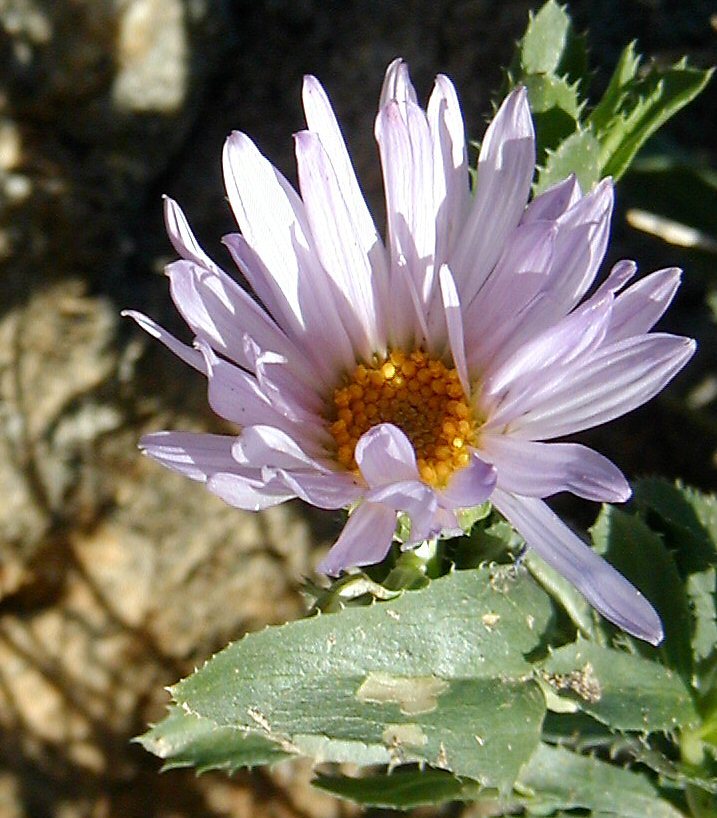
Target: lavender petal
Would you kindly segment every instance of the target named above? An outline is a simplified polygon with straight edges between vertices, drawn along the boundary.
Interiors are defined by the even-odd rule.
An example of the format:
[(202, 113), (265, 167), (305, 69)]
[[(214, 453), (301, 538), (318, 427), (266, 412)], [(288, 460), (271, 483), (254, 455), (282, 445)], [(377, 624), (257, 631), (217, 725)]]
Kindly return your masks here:
[(553, 512), (541, 500), (513, 495), (497, 489), (493, 498), (494, 505), (515, 527), (529, 546), (579, 590), (591, 606), (611, 622), (629, 634), (655, 645), (662, 641), (664, 634), (660, 619), (656, 611), (638, 590), (610, 565), (567, 528)]
[(543, 443), (513, 438), (507, 435), (482, 435), (481, 450), (494, 464), (498, 474), (498, 486), (511, 493), (542, 498), (561, 492), (567, 491), (584, 498), (601, 502), (624, 502), (630, 498), (631, 490), (626, 479), (615, 465), (601, 454), (582, 445), (569, 443)]
[(381, 561), (387, 553), (391, 545), (396, 525), (396, 513), (384, 505), (364, 502), (350, 516), (340, 536), (327, 555), (318, 565), (318, 570), (330, 576), (336, 576), (344, 570), (356, 566), (370, 565)]

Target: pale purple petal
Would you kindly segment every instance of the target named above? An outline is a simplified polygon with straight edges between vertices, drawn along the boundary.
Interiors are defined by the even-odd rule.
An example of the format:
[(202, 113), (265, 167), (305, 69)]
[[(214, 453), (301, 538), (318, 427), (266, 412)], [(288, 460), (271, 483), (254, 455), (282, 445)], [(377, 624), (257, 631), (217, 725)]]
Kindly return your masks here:
[(291, 428), (292, 424), (277, 412), (260, 389), (255, 377), (232, 364), (216, 356), (209, 346), (199, 341), (198, 348), (206, 363), (208, 378), (208, 398), (210, 406), (220, 417), (243, 426), (248, 426), (260, 423), (270, 423), (277, 426)]
[(680, 268), (667, 268), (650, 274), (633, 285), (617, 298), (614, 307), (608, 337), (611, 342), (648, 332), (665, 312), (672, 300), (680, 284), (681, 272)]
[(234, 131), (225, 144), (224, 157), (224, 174), (230, 203), (245, 239), (262, 262), (263, 267), (254, 273), (265, 272), (269, 277), (263, 285), (271, 291), (275, 307), (280, 313), (273, 316), (290, 337), (300, 342), (303, 350), (326, 373), (349, 367), (356, 360), (351, 345), (338, 313), (334, 299), (335, 287), (324, 271), (314, 251), (302, 201), (281, 174), (264, 158), (246, 135)]
[(352, 567), (374, 564), (381, 561), (387, 554), (392, 542), (396, 524), (396, 513), (386, 506), (363, 502), (350, 516), (340, 536), (327, 555), (318, 566), (318, 570), (330, 576), (336, 576), (342, 571)]
[(559, 312), (555, 315), (556, 319), (570, 311), (585, 294), (593, 282), (607, 249), (614, 196), (613, 181), (607, 177), (558, 219), (558, 230), (552, 267), (553, 297), (559, 304)]
[(199, 265), (220, 274), (220, 269), (203, 250), (196, 239), (183, 212), (177, 203), (168, 196), (164, 196), (164, 219), (168, 236), (176, 252), (183, 258), (194, 262)]
[(536, 327), (528, 308), (548, 282), (557, 230), (553, 222), (535, 222), (516, 228), (497, 265), (470, 305), (464, 305), (467, 357), (470, 372), (476, 368), (484, 370), (489, 361), (495, 363), (498, 352), (504, 358), (511, 354), (523, 342), (533, 337), (542, 326)]
[(453, 510), (440, 505), (437, 492), (424, 483), (413, 480), (396, 482), (370, 491), (366, 495), (366, 501), (373, 503), (379, 503), (392, 509), (407, 514), (411, 522), (410, 537), (405, 545), (413, 545), (440, 535), (454, 536), (461, 532)]
[(474, 200), (459, 238), (453, 258), (449, 260), (463, 303), (470, 303), (500, 257), (507, 239), (518, 223), (526, 206), (535, 167), (535, 138), (526, 89), (518, 88), (506, 98), (487, 130), (481, 148), (478, 165), (478, 178)]
[(384, 247), (368, 208), (358, 182), (342, 135), (326, 93), (317, 79), (311, 76), (305, 76), (303, 87), (303, 103), (308, 130), (317, 133), (328, 156), (347, 206), (351, 214), (351, 218), (361, 249), (370, 259), (377, 285), (385, 286), (387, 274), (387, 267)]
[(451, 477), (446, 488), (439, 491), (439, 495), (442, 505), (452, 508), (471, 508), (488, 500), (496, 484), (497, 473), (493, 465), (487, 462), (476, 452), (472, 452), (470, 463), (465, 467), (455, 472)]
[(234, 436), (187, 432), (174, 432), (164, 431), (146, 435), (141, 438), (139, 446), (144, 453), (164, 466), (194, 480), (205, 482), (209, 476), (218, 472), (234, 472), (239, 468), (231, 453), (232, 446), (235, 440)]
[(223, 236), (222, 241), (229, 251), (234, 262), (255, 293), (271, 315), (282, 327), (286, 332), (286, 325), (291, 324), (291, 320), (282, 317), (291, 312), (281, 291), (272, 284), (273, 280), (272, 276), (259, 256), (240, 233), (231, 233)]
[(483, 434), (481, 440), (481, 452), (494, 463), (498, 476), (498, 486), (511, 493), (541, 498), (565, 491), (587, 499), (603, 502), (626, 502), (632, 493), (629, 484), (618, 468), (604, 456), (582, 445), (569, 443), (542, 443), (512, 438), (506, 435), (493, 435)]
[(655, 645), (662, 641), (663, 631), (658, 614), (641, 593), (618, 572), (568, 529), (541, 500), (516, 496), (497, 489), (493, 497), (493, 504), (515, 527), (532, 549), (579, 590), (590, 604), (609, 621), (628, 633)]
[(557, 367), (555, 372), (547, 374), (542, 384), (536, 381), (533, 393), (526, 391), (513, 401), (509, 398), (501, 405), (485, 427), (491, 434), (504, 427), (509, 427), (510, 434), (523, 438), (542, 440), (563, 436), (607, 422), (628, 412), (646, 402), (661, 390), (684, 366), (694, 353), (696, 346), (694, 340), (658, 333), (627, 339), (616, 344), (601, 347), (591, 359), (577, 366)]
[(374, 272), (368, 256), (335, 172), (318, 136), (310, 131), (303, 131), (295, 135), (297, 163), (301, 192), (319, 259), (338, 289), (337, 306), (357, 355), (369, 359), (373, 353), (385, 350), (385, 337), (379, 293), (374, 289)]
[(466, 397), (470, 397), (470, 388), (466, 358), (462, 315), (461, 306), (453, 277), (447, 266), (443, 265), (439, 271), (440, 289), (452, 358)]
[(244, 428), (233, 444), (232, 455), (238, 464), (245, 467), (263, 467), (287, 469), (308, 469), (325, 472), (331, 472), (330, 466), (319, 462), (311, 456), (286, 432), (274, 426), (255, 424)]
[(434, 171), (433, 176), (436, 229), (435, 267), (437, 268), (450, 257), (458, 232), (462, 227), (470, 202), (469, 178), (464, 124), (455, 88), (449, 79), (443, 75), (438, 75), (427, 108), (427, 118), (433, 143)]
[(325, 509), (335, 509), (344, 508), (359, 500), (363, 496), (364, 488), (353, 476), (347, 473), (321, 473), (313, 471), (288, 471), (280, 469), (277, 473), (288, 487), (297, 497), (314, 506)]
[[(392, 100), (379, 111), (376, 121), (376, 137), (379, 147), (385, 186), (388, 242), (390, 252), (392, 280), (397, 267), (405, 266), (420, 297), (423, 312), (432, 294), (434, 268), (433, 259), (435, 248), (435, 210), (433, 198), (433, 162), (431, 138), (426, 117), (422, 110), (412, 103), (401, 104)], [(397, 302), (397, 311), (406, 307)]]
[(275, 407), (288, 418), (298, 421), (316, 421), (324, 407), (324, 392), (319, 385), (309, 377), (305, 377), (302, 371), (296, 372), (297, 367), (291, 365), (285, 357), (274, 352), (262, 350), (251, 337), (246, 336), (244, 346), (245, 355), (249, 365), (248, 369), (254, 372), (260, 388)]
[(202, 373), (207, 375), (207, 368), (201, 353), (178, 340), (178, 339), (147, 316), (134, 310), (122, 310), (121, 315), (125, 317), (130, 317), (147, 333), (158, 340), (183, 361)]
[(436, 537), (449, 538), (461, 536), (464, 532), (459, 523), (454, 509), (443, 506), (439, 504), (430, 517), (426, 514), (421, 517), (417, 513), (411, 521), (411, 527), (408, 540), (402, 546), (402, 550), (406, 550), (411, 547)]
[(583, 358), (586, 352), (597, 348), (605, 336), (611, 315), (613, 297), (609, 294), (588, 309), (570, 315), (519, 348), (504, 362), (500, 358), (492, 364), (484, 384), (484, 398), (502, 393), (510, 384), (515, 384), (515, 388), (532, 388), (535, 381), (543, 377), (543, 372), (557, 364), (565, 366), (579, 358)]
[(391, 62), (386, 71), (384, 80), (380, 94), (379, 105), (379, 109), (384, 107), (390, 101), (396, 101), (400, 103), (410, 102), (414, 104), (418, 104), (416, 93), (410, 79), (408, 68), (402, 58), (396, 58)]
[(523, 224), (544, 220), (554, 221), (579, 201), (582, 196), (579, 183), (574, 173), (534, 198), (527, 207), (521, 220)]
[(361, 436), (355, 447), (355, 460), (366, 483), (373, 488), (404, 481), (419, 480), (415, 452), (412, 444), (403, 431), (390, 423), (382, 423), (373, 427)]
[[(557, 231), (552, 258), (543, 290), (512, 322), (517, 334), (509, 341), (513, 350), (528, 337), (527, 332), (533, 334), (543, 330), (565, 317), (576, 305), (592, 283), (607, 246), (613, 197), (611, 181), (606, 179), (592, 191), (559, 217), (556, 223)], [(610, 277), (596, 292), (593, 299), (620, 288), (630, 276), (632, 262), (620, 262), (614, 269)]]
[[(550, 330), (563, 315), (565, 303), (555, 296), (555, 289), (549, 282), (547, 290), (539, 293), (511, 318), (506, 316), (499, 325), (494, 327), (493, 313), (490, 308), (485, 333), (479, 333), (476, 339), (467, 339), (467, 347), (470, 351), (469, 368), (486, 369), (485, 361), (489, 361), (493, 367), (498, 366), (526, 344), (531, 342), (537, 335)], [(609, 275), (596, 291), (593, 296), (573, 311), (571, 321), (579, 324), (587, 314), (603, 303), (604, 298), (616, 294), (636, 272), (636, 265), (631, 261), (620, 261), (612, 269)], [(606, 329), (602, 343), (610, 342), (611, 327), (614, 321), (615, 303), (613, 302), (612, 313)], [(484, 288), (471, 309), (471, 314), (477, 317), (487, 311), (474, 309), (476, 303), (483, 305)], [(475, 326), (477, 322), (468, 320), (468, 326)]]
[[(621, 290), (625, 285), (629, 281), (633, 278), (637, 270), (637, 266), (634, 261), (628, 260), (621, 260), (614, 265), (607, 277), (587, 302), (599, 300), (602, 296), (608, 293), (615, 294)], [(614, 322), (615, 310), (614, 307), (611, 321)]]
[(418, 480), (407, 479), (394, 481), (372, 489), (366, 493), (366, 497), (369, 502), (383, 504), (397, 511), (408, 513), (411, 518), (415, 517), (423, 520), (432, 518), (438, 506), (438, 498), (435, 491), (426, 484)]
[(252, 511), (257, 511), (277, 505), (297, 496), (278, 479), (274, 479), (269, 482), (260, 477), (252, 477), (226, 473), (219, 473), (209, 477), (207, 487), (210, 491), (230, 505), (239, 508)]
[(189, 261), (177, 261), (167, 266), (166, 272), (170, 280), (170, 291), (174, 302), (182, 316), (196, 335), (208, 341), (212, 347), (243, 366), (247, 366), (248, 362), (244, 353), (245, 339), (248, 334), (263, 349), (269, 349), (291, 358), (295, 367), (300, 367), (304, 376), (310, 376), (312, 371), (294, 346), (274, 322), (254, 300), (226, 275), (217, 269), (211, 270)]
[(297, 213), (277, 177), (278, 173), (262, 155), (246, 135), (235, 132), (226, 140), (223, 157), (225, 183), (230, 203), (245, 240), (263, 264), (263, 269), (256, 271), (265, 273), (267, 278), (258, 292), (264, 301), (261, 290), (265, 288), (271, 292), (272, 301), (271, 308), (275, 318), (285, 329), (301, 335), (306, 324), (298, 297), (300, 268), (294, 241), (294, 237), (303, 236)]

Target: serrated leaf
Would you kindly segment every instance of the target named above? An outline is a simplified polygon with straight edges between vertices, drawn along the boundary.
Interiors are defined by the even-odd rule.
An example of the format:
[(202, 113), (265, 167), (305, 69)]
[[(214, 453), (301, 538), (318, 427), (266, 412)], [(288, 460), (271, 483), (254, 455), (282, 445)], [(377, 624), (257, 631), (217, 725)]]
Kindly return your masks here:
[(199, 773), (218, 768), (232, 773), (241, 768), (249, 768), (279, 761), (290, 756), (277, 743), (255, 733), (250, 733), (228, 726), (219, 726), (209, 720), (187, 713), (176, 707), (171, 707), (166, 718), (136, 739), (145, 749), (166, 761), (163, 770), (194, 766)]
[(548, 815), (560, 810), (585, 809), (592, 815), (603, 815), (624, 818), (682, 818), (682, 814), (668, 802), (660, 798), (659, 791), (644, 775), (623, 769), (590, 756), (581, 755), (570, 750), (541, 743), (521, 772), (513, 795), (499, 795), (480, 788), (477, 782), (457, 778), (442, 770), (399, 769), (393, 773), (359, 778), (321, 776), (313, 783), (321, 789), (364, 806), (403, 809), (452, 801), (472, 801), (485, 807), (486, 814), (512, 814), (521, 808), (531, 815)]
[(492, 506), (490, 502), (486, 502), (479, 505), (469, 508), (458, 510), (457, 514), (458, 520), (460, 526), (466, 534), (470, 534), (470, 532), (476, 523), (487, 518), (491, 514)]
[[(564, 746), (581, 754), (598, 752), (602, 758), (620, 759), (622, 766), (641, 763), (658, 774), (661, 778), (677, 788), (694, 785), (711, 792), (717, 792), (717, 778), (710, 778), (707, 770), (668, 757), (649, 742), (650, 736), (614, 732), (604, 725), (584, 713), (565, 714), (547, 712), (543, 729), (543, 740), (549, 744)], [(685, 735), (684, 730), (679, 738), (681, 746)], [(658, 740), (658, 746), (665, 746), (663, 741)]]
[(689, 639), (693, 654), (694, 685), (703, 695), (714, 686), (717, 678), (717, 591), (714, 565), (717, 560), (717, 498), (713, 495), (704, 494), (678, 483), (674, 484), (661, 479), (647, 479), (638, 482), (635, 489), (635, 501), (640, 511), (652, 525), (658, 527), (672, 552), (689, 601), (692, 625)]
[(608, 128), (613, 119), (618, 116), (627, 95), (630, 84), (635, 80), (641, 59), (635, 52), (635, 43), (633, 40), (623, 51), (614, 70), (607, 88), (603, 96), (591, 113), (587, 124), (598, 135)]
[(320, 776), (311, 783), (315, 786), (336, 796), (364, 806), (404, 810), (426, 805), (437, 805), (459, 800), (474, 800), (482, 790), (477, 783), (459, 779), (447, 771), (430, 768), (419, 769), (414, 767), (397, 768), (390, 774), (375, 775), (358, 778), (343, 776)]
[(421, 761), (502, 789), (508, 788), (538, 742), (545, 702), (524, 655), (537, 648), (552, 611), (549, 599), (524, 570), (498, 566), (449, 574), (419, 591), (405, 592), (395, 600), (316, 617), (252, 634), (218, 654), (193, 675), (171, 690), (178, 705), (221, 726), (231, 726), (263, 735), (283, 747), (318, 760), (390, 764)]
[(577, 703), (580, 709), (613, 729), (648, 732), (667, 731), (694, 725), (698, 719), (689, 691), (680, 677), (662, 665), (634, 655), (600, 646), (595, 643), (579, 640), (574, 643), (557, 649), (543, 662), (541, 670), (544, 679), (553, 689)]
[(669, 759), (665, 755), (651, 747), (638, 743), (633, 739), (626, 739), (630, 744), (629, 751), (634, 759), (660, 775), (663, 780), (683, 788), (689, 785), (695, 786), (709, 793), (717, 794), (717, 778), (709, 778), (701, 774), (699, 768)]
[[(596, 522), (590, 531), (595, 549), (632, 582), (656, 608), (662, 620), (666, 638), (657, 650), (669, 666), (679, 672), (688, 684), (692, 679), (692, 653), (690, 649), (690, 616), (687, 597), (673, 558), (659, 535), (650, 529), (641, 517), (629, 514), (613, 506), (604, 505)], [(635, 649), (647, 655), (655, 655), (655, 649), (638, 640), (633, 640)]]
[(610, 98), (606, 105), (599, 104), (588, 121), (588, 125), (595, 131), (600, 144), (600, 163), (602, 176), (611, 176), (616, 180), (622, 176), (641, 147), (656, 130), (702, 91), (711, 77), (712, 72), (689, 67), (684, 60), (665, 70), (661, 70), (654, 67), (643, 77), (635, 76), (639, 59), (631, 52), (617, 69), (625, 74), (615, 85), (611, 84), (606, 93)]
[(699, 790), (693, 787), (687, 787), (686, 795), (690, 813), (695, 818), (714, 818), (717, 813), (717, 799), (715, 796)]
[(696, 666), (698, 671), (696, 681), (698, 687), (704, 689), (712, 685), (713, 681), (711, 677), (717, 656), (717, 570), (712, 566), (704, 571), (694, 573), (688, 577), (686, 588), (691, 604), (694, 626), (691, 642)]
[(566, 749), (541, 744), (520, 775), (519, 783), (523, 796), (520, 802), (533, 814), (549, 814), (557, 810), (579, 808), (623, 818), (683, 818), (682, 814), (668, 802), (660, 798), (657, 790), (643, 775), (612, 765), (593, 757), (579, 755)]
[(568, 713), (562, 712), (558, 713), (549, 711), (546, 715), (543, 727), (543, 740), (549, 744), (559, 744), (579, 753), (584, 753), (598, 750), (609, 755), (618, 740), (623, 741), (623, 735), (616, 733), (602, 723), (576, 708), (576, 712)]
[(537, 195), (553, 185), (564, 179), (572, 173), (576, 174), (581, 186), (584, 191), (589, 191), (601, 178), (600, 167), (600, 144), (590, 130), (585, 129), (576, 131), (563, 141), (555, 151), (548, 152), (544, 165), (540, 169), (534, 193)]
[(542, 586), (559, 604), (565, 611), (570, 619), (583, 636), (590, 637), (594, 636), (595, 628), (595, 618), (593, 610), (584, 597), (574, 586), (533, 551), (529, 550), (525, 556), (525, 562), (531, 573)]
[(530, 17), (528, 25), (520, 44), (520, 65), (525, 74), (554, 73), (558, 70), (571, 34), (571, 21), (564, 8), (553, 0), (548, 0), (535, 15)]
[(576, 84), (571, 85), (566, 78), (547, 74), (531, 74), (524, 77), (523, 82), (527, 89), (537, 137), (537, 155), (539, 164), (544, 161), (547, 150), (554, 150), (571, 134), (575, 131), (579, 120), (581, 107), (578, 97)]
[(717, 497), (712, 494), (705, 494), (679, 483), (674, 484), (659, 478), (639, 480), (635, 485), (634, 500), (643, 514), (656, 516), (662, 523), (670, 547), (674, 549), (677, 567), (684, 579), (693, 572), (707, 570), (717, 559)]
[(473, 527), (468, 537), (462, 537), (447, 543), (447, 554), (457, 567), (462, 569), (475, 568), (488, 562), (504, 563), (513, 561), (512, 556), (524, 547), (524, 542), (514, 529), (503, 519), (498, 517), (496, 513), (492, 513)]

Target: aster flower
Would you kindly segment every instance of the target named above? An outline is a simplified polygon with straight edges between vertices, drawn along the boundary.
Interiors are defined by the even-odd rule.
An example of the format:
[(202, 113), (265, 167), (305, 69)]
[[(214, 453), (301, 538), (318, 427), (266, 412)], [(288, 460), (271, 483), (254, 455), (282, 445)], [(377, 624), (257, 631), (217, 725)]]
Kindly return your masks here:
[(391, 546), (399, 511), (411, 518), (410, 544), (459, 532), (456, 511), (490, 500), (540, 556), (576, 586), (592, 606), (625, 631), (656, 644), (663, 638), (659, 616), (639, 592), (556, 517), (543, 499), (563, 490), (596, 501), (625, 502), (631, 489), (619, 469), (599, 453), (577, 443), (545, 442), (609, 421), (648, 401), (684, 366), (696, 347), (693, 340), (649, 331), (668, 306), (680, 281), (677, 268), (662, 269), (626, 287), (637, 270), (633, 261), (620, 261), (587, 299), (606, 250), (613, 199), (610, 179), (584, 194), (573, 176), (528, 202), (535, 163), (535, 138), (525, 89), (514, 90), (502, 104), (482, 140), (475, 191), (470, 191), (463, 120), (454, 87), (445, 76), (438, 76), (425, 113), (419, 106), (405, 66), (399, 59), (387, 68), (375, 127), (385, 186), (387, 226), (384, 244), (369, 213), (328, 98), (316, 78), (306, 77), (302, 93), (308, 129), (295, 135), (300, 196), (243, 133), (235, 132), (226, 141), (223, 159), (226, 190), (240, 230), (223, 240), (256, 296), (256, 301), (201, 250), (176, 202), (165, 199), (166, 230), (180, 259), (167, 267), (173, 301), (195, 336), (194, 346), (185, 345), (143, 314), (128, 312), (147, 331), (208, 378), (208, 400), (215, 413), (241, 427), (237, 436), (168, 431), (145, 436), (140, 447), (163, 465), (198, 481), (234, 507), (258, 510), (298, 497), (320, 508), (354, 507), (346, 526), (319, 568), (329, 575), (382, 560)]

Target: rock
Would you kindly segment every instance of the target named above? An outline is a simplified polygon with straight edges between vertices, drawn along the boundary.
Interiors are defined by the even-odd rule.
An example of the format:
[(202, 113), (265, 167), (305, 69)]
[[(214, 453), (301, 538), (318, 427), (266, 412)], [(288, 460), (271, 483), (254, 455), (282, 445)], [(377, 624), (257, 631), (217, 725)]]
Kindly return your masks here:
[(112, 98), (115, 108), (120, 112), (150, 113), (155, 112), (170, 115), (181, 110), (187, 96), (189, 76), (188, 66), (189, 48), (184, 17), (184, 4), (179, 0), (134, 0), (125, 4), (118, 21), (118, 28), (115, 44), (117, 69), (112, 86)]

